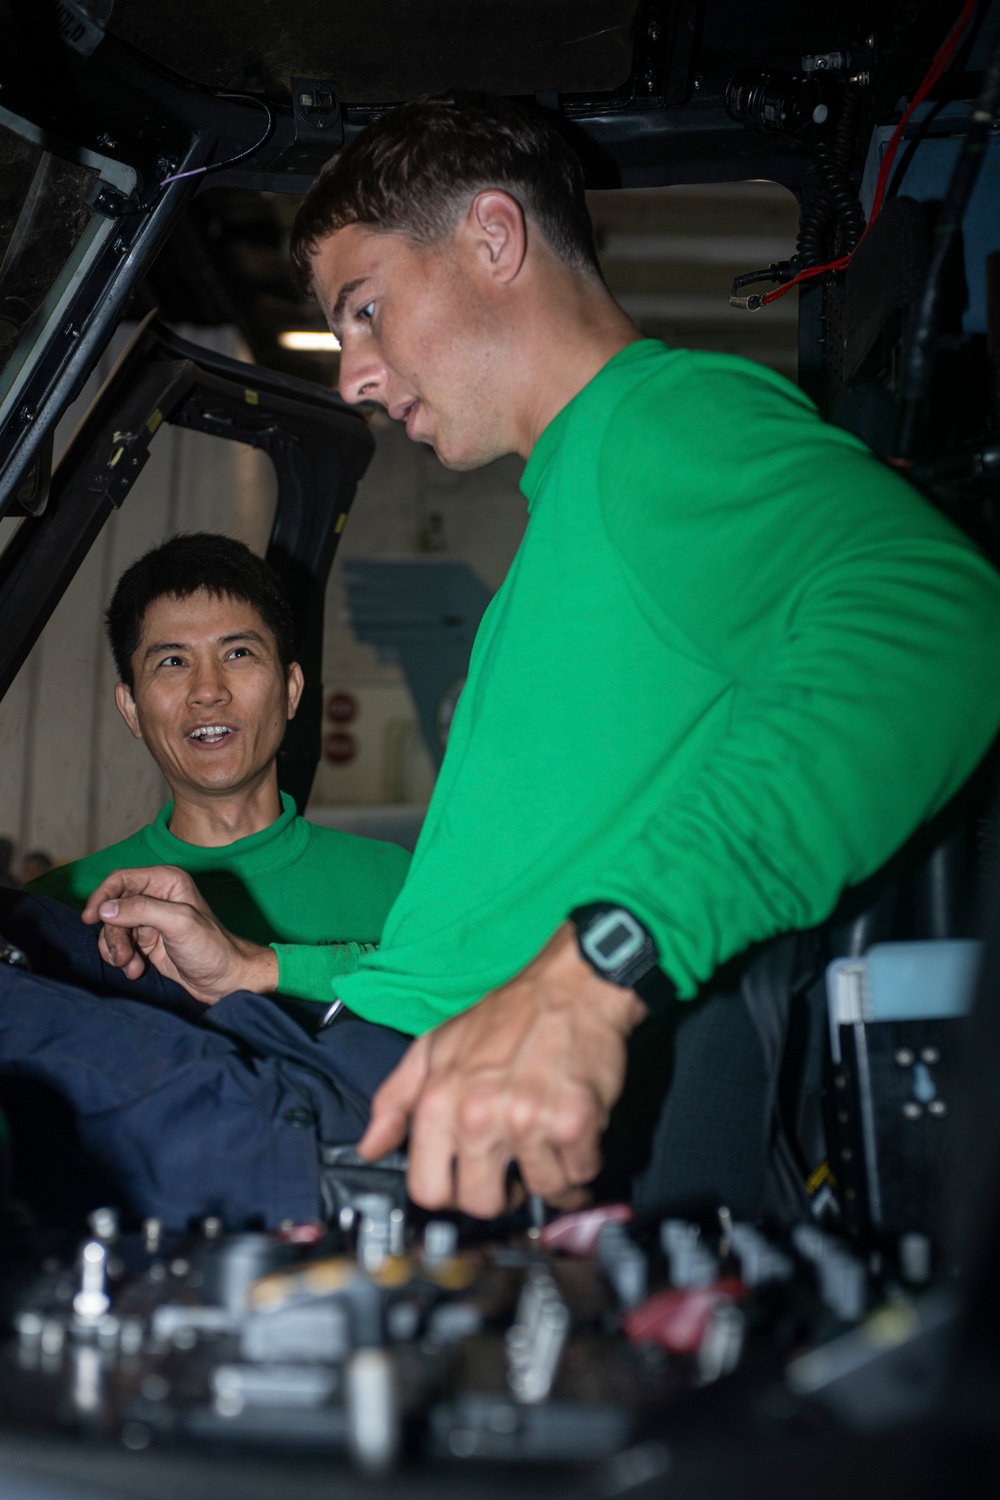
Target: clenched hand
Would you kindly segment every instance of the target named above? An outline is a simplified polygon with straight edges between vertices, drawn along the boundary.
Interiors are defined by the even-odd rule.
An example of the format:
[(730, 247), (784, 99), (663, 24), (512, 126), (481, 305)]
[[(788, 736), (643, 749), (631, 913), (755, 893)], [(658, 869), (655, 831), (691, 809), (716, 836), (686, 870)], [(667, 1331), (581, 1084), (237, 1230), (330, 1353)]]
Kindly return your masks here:
[(373, 1159), (399, 1146), (409, 1133), (408, 1189), (413, 1200), (428, 1208), (456, 1208), (482, 1218), (505, 1211), (507, 1166), (517, 1160), (525, 1187), (559, 1207), (571, 1207), (585, 1200), (584, 1188), (600, 1169), (599, 1140), (624, 1081), (627, 1037), (647, 1012), (637, 995), (599, 979), (580, 957), (573, 928), (565, 922), (529, 967), (471, 1008), (417, 1039), (375, 1096), (370, 1124), (358, 1149)]
[(104, 924), (98, 941), (102, 958), (134, 980), (151, 963), (161, 974), (180, 983), (196, 999), (210, 1005), (235, 990), (248, 989), (260, 994), (273, 991), (278, 983), (277, 958), (273, 951), (237, 938), (220, 925), (187, 873), (170, 865), (114, 871), (92, 893), (82, 913), (84, 922)]

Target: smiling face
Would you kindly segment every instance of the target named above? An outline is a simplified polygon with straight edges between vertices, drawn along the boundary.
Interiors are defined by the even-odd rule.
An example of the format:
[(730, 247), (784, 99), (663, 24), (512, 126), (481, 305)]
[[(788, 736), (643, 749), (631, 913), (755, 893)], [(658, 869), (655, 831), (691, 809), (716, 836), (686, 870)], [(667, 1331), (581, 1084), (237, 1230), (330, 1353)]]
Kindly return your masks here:
[(275, 775), (275, 760), (288, 721), (294, 714), (304, 685), (300, 668), (294, 663), (285, 674), (273, 635), (254, 607), (231, 597), (200, 590), (184, 598), (169, 595), (158, 598), (146, 610), (140, 642), (132, 660), (134, 689), (121, 682), (116, 687), (116, 703), (134, 737), (143, 740), (170, 786), (176, 803), (257, 791)]
[(376, 401), (394, 418), (403, 421), (409, 438), (428, 443), (447, 467), (474, 469), (515, 448), (504, 409), (504, 343), (488, 281), (483, 277), (474, 247), (457, 240), (427, 252), (414, 247), (400, 234), (381, 234), (353, 223), (323, 240), (312, 259), (315, 292), (341, 345), (340, 392), (348, 402)]

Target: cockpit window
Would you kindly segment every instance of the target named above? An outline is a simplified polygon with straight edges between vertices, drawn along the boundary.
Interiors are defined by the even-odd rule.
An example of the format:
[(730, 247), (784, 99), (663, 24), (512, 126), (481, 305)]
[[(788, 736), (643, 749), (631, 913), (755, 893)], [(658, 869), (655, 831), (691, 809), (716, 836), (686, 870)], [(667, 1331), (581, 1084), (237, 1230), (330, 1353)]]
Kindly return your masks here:
[(60, 158), (0, 126), (0, 363), (5, 366), (21, 341), (94, 216), (83, 199), (97, 178), (97, 172)]
[(127, 191), (135, 177), (130, 169), (87, 152), (60, 149), (32, 126), (0, 108), (0, 404), (6, 407), (84, 274), (113, 230), (113, 222), (97, 213), (86, 201), (99, 178), (110, 178)]

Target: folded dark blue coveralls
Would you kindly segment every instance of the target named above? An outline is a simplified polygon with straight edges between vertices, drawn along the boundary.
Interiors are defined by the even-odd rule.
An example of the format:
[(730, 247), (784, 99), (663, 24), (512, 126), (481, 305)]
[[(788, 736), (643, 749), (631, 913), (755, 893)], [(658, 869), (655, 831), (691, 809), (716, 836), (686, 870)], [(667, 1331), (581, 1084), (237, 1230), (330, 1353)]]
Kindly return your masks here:
[(114, 1188), (119, 1205), (138, 1216), (156, 1216), (169, 1227), (184, 1227), (193, 1217), (220, 1215), (229, 1229), (317, 1218), (320, 1210), (318, 1144), (356, 1141), (364, 1129), (373, 1092), (404, 1054), (410, 1038), (343, 1012), (328, 1029), (307, 1028), (272, 999), (238, 991), (208, 1008), (198, 1004), (178, 985), (151, 971), (133, 982), (99, 958), (96, 929), (86, 927), (75, 912), (44, 897), (4, 890), (0, 895), (0, 933), (27, 954), (33, 973), (0, 964), (0, 1075), (37, 1080), (62, 1094), (74, 1113), (80, 1149)]

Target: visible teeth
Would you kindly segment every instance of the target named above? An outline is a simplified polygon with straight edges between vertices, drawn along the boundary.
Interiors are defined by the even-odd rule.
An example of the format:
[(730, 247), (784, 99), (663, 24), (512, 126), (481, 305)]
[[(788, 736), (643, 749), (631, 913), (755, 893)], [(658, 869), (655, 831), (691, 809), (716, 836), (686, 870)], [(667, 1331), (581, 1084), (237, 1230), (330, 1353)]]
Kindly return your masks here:
[(188, 737), (197, 739), (206, 738), (215, 738), (231, 732), (227, 726), (206, 726), (200, 727), (191, 732)]

